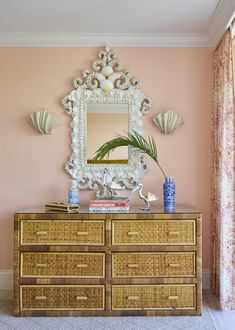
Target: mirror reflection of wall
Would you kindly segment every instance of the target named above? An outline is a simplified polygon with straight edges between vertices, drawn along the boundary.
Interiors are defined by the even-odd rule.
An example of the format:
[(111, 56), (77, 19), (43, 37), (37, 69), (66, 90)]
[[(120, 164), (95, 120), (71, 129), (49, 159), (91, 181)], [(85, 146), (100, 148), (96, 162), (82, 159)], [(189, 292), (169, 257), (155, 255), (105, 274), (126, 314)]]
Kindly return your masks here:
[[(118, 134), (124, 134), (124, 132), (128, 132), (128, 104), (102, 104), (88, 103), (87, 106), (87, 163), (94, 163), (93, 158), (97, 149), (106, 142), (114, 138)], [(128, 164), (128, 147), (121, 147), (111, 153), (108, 160), (98, 161), (100, 163), (115, 163), (119, 164), (121, 163)]]

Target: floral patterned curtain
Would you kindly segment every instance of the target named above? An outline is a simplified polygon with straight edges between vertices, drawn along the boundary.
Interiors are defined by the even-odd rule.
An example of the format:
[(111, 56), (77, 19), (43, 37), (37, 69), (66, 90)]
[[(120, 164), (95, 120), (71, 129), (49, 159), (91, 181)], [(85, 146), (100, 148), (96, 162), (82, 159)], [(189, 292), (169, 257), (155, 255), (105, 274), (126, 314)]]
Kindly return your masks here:
[(212, 210), (211, 225), (212, 233), (211, 283), (215, 294), (219, 296), (221, 310), (235, 309), (235, 221), (234, 208), (235, 190), (234, 155), (235, 147), (234, 130), (235, 120), (234, 93), (232, 43), (232, 36), (230, 28), (224, 36), (214, 53), (214, 66), (213, 99), (212, 122), (212, 194), (211, 198), (212, 206)]

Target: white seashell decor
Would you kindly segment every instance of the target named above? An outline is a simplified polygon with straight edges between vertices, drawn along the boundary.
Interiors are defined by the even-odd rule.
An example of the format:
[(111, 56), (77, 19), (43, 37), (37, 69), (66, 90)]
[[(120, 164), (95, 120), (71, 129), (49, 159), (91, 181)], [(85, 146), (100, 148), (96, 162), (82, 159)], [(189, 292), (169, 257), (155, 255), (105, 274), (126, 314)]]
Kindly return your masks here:
[(54, 116), (45, 109), (43, 108), (38, 111), (31, 114), (28, 120), (28, 121), (31, 125), (33, 127), (39, 132), (42, 134), (51, 134), (53, 133), (53, 129), (59, 125), (60, 123), (60, 121)]
[[(123, 69), (115, 54), (109, 47), (105, 47), (105, 49), (100, 51), (97, 59), (93, 62), (91, 70), (84, 70), (82, 76), (77, 77), (73, 80), (74, 88), (70, 93), (63, 98), (62, 103), (66, 109), (66, 113), (71, 117), (71, 125), (72, 152), (68, 160), (65, 164), (65, 171), (70, 174), (73, 179), (77, 179), (78, 183), (78, 188), (82, 190), (87, 189), (94, 190), (102, 182), (103, 172), (107, 164), (87, 164), (87, 147), (86, 143), (87, 139), (87, 108), (86, 104), (101, 106), (103, 104), (107, 105), (110, 104), (124, 106), (128, 106), (128, 132), (136, 131), (143, 136), (143, 123), (142, 116), (146, 115), (151, 107), (151, 99), (145, 95), (139, 87), (140, 83), (129, 71)], [(110, 188), (114, 183), (126, 189), (132, 189), (143, 175), (147, 172), (147, 165), (141, 154), (136, 150), (129, 150), (128, 159), (128, 164), (108, 164), (109, 174), (106, 178)]]
[(158, 115), (153, 118), (153, 121), (155, 125), (159, 128), (162, 133), (169, 134), (173, 133), (173, 131), (184, 123), (184, 121), (182, 117), (177, 114), (174, 110), (167, 110), (169, 111), (159, 113)]
[(101, 72), (104, 76), (106, 78), (110, 76), (113, 72), (113, 70), (111, 66), (107, 65), (108, 66), (104, 66), (102, 70), (101, 71)]
[(107, 96), (114, 87), (113, 82), (108, 79), (102, 81), (100, 87), (101, 85), (101, 88), (104, 92), (105, 96), (106, 94)]

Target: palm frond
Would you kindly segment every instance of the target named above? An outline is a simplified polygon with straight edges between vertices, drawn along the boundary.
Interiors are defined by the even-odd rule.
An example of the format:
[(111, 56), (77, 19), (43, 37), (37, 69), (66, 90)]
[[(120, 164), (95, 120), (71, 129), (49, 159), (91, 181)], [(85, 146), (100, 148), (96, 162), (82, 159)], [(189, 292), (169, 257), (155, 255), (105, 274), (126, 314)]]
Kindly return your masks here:
[(118, 135), (117, 137), (105, 143), (96, 151), (95, 155), (94, 160), (101, 160), (109, 156), (111, 152), (112, 152), (117, 148), (123, 146), (131, 146), (134, 148), (138, 149), (142, 154), (146, 154), (150, 156), (157, 164), (165, 177), (166, 177), (166, 175), (160, 165), (158, 161), (158, 159), (157, 148), (154, 140), (152, 137), (148, 137), (147, 141), (142, 135), (141, 135), (135, 131), (134, 130), (133, 134), (129, 133), (125, 136)]

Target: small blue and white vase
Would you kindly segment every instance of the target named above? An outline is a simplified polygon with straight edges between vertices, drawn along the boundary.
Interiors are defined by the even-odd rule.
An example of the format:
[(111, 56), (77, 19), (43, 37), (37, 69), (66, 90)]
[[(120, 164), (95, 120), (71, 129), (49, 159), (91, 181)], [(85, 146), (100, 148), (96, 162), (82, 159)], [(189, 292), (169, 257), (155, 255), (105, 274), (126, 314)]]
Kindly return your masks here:
[(163, 185), (164, 206), (165, 212), (174, 212), (175, 208), (175, 184), (172, 177), (166, 177), (166, 179)]
[(80, 201), (79, 196), (79, 191), (77, 187), (77, 180), (71, 180), (70, 182), (70, 186), (68, 194), (68, 203), (70, 204), (74, 204), (78, 205)]

